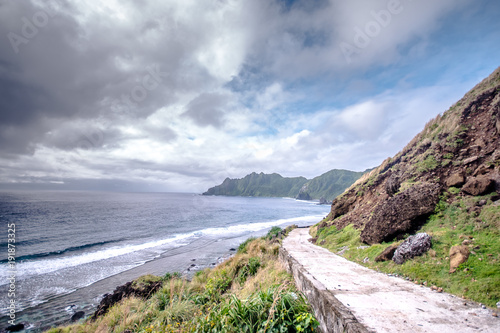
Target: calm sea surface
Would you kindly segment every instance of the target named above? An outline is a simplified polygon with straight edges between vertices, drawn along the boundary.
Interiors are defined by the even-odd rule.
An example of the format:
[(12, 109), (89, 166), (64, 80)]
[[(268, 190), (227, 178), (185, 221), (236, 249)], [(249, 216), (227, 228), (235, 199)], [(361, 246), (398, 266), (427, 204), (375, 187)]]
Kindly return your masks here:
[(3, 230), (0, 234), (0, 331), (7, 326), (8, 305), (12, 297), (8, 297), (10, 270), (8, 266), (8, 225), (15, 224), (15, 262), (16, 272), (15, 281), (16, 323), (23, 322), (33, 332), (67, 321), (75, 311), (85, 311), (89, 316), (104, 294), (110, 292), (117, 286), (145, 274), (163, 275), (167, 272), (179, 272), (189, 274), (196, 270), (212, 266), (234, 251), (230, 251), (248, 237), (265, 234), (272, 226), (286, 226), (291, 224), (308, 225), (318, 222), (328, 213), (330, 207), (286, 198), (209, 197), (196, 194), (152, 193), (61, 192), (0, 192), (0, 220)]

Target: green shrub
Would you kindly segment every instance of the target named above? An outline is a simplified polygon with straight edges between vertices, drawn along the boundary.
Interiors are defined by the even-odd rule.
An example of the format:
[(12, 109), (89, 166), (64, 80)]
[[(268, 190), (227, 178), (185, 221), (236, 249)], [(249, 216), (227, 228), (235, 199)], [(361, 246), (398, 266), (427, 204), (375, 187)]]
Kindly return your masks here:
[(205, 290), (208, 297), (213, 300), (218, 300), (223, 293), (231, 286), (232, 280), (228, 275), (226, 270), (217, 271), (217, 274), (213, 277), (209, 279), (206, 284)]
[(261, 291), (253, 295), (246, 300), (240, 300), (234, 295), (228, 300), (215, 308), (205, 317), (200, 319), (196, 328), (196, 332), (296, 332), (313, 331), (319, 324), (317, 320), (309, 313), (309, 308), (302, 296), (288, 290), (282, 287), (271, 288), (265, 291)]
[(278, 235), (282, 230), (282, 228), (275, 226), (273, 226), (270, 231), (269, 231), (265, 237), (266, 238), (269, 240)]
[(256, 237), (250, 237), (239, 245), (237, 252), (240, 253), (246, 253), (248, 244), (252, 242), (252, 241), (256, 239)]
[(445, 159), (450, 159), (450, 161), (453, 157), (454, 156), (453, 153), (447, 153), (443, 155), (444, 160)]
[(168, 272), (163, 276), (162, 280), (167, 281), (171, 280), (172, 279), (180, 279), (181, 277), (181, 273), (177, 272), (173, 272), (173, 273)]
[(436, 159), (433, 155), (428, 155), (425, 160), (418, 163), (416, 167), (417, 168), (417, 172), (421, 173), (433, 170), (438, 167), (438, 163)]
[(247, 279), (247, 278), (256, 274), (261, 265), (260, 259), (257, 257), (254, 257), (250, 258), (247, 264), (240, 269), (238, 275), (237, 279), (240, 284), (243, 284)]

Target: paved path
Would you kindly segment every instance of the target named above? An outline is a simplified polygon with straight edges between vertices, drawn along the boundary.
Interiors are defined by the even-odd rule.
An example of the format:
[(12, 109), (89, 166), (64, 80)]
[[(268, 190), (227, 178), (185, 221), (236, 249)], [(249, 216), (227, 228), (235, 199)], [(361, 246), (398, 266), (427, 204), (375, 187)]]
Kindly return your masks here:
[(500, 332), (500, 318), (492, 317), (492, 311), (488, 309), (483, 309), (476, 303), (456, 297), (450, 294), (434, 292), (430, 289), (396, 277), (390, 277), (385, 274), (374, 271), (345, 259), (309, 242), (309, 229), (300, 229), (293, 230), (283, 242), (283, 247), (317, 280), (321, 283), (342, 303), (349, 309), (359, 322), (370, 331), (377, 332), (437, 332), (441, 333), (450, 332), (454, 333), (477, 332)]

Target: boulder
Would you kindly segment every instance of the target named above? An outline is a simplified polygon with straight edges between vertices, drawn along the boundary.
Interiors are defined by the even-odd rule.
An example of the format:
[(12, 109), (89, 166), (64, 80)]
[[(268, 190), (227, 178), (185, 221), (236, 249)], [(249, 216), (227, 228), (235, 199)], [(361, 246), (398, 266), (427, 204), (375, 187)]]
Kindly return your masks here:
[(319, 204), (322, 205), (329, 205), (332, 203), (328, 201), (323, 197), (322, 196), (319, 200)]
[(466, 245), (458, 245), (450, 248), (449, 254), (450, 262), (450, 268), (449, 272), (454, 273), (457, 269), (459, 265), (467, 261), (469, 254), (470, 254), (469, 249)]
[(153, 295), (162, 285), (162, 281), (154, 280), (144, 280), (140, 283), (136, 282), (137, 280), (125, 284), (116, 288), (112, 294), (106, 294), (101, 301), (93, 315), (91, 320), (94, 320), (103, 315), (114, 305), (124, 299), (128, 297), (134, 296), (146, 299)]
[(465, 178), (463, 174), (461, 173), (454, 173), (446, 179), (446, 186), (449, 187), (459, 187), (463, 186), (465, 182)]
[(495, 127), (496, 125), (496, 134), (499, 135), (500, 135), (500, 108), (497, 107), (496, 122)]
[(338, 217), (347, 214), (352, 208), (353, 210), (353, 205), (356, 200), (356, 196), (354, 195), (346, 195), (348, 196), (343, 196), (335, 198), (332, 203), (332, 207), (331, 211), (332, 219), (334, 219)]
[(11, 325), (6, 328), (5, 330), (9, 332), (17, 332), (25, 329), (25, 325), (21, 323), (19, 324)]
[(385, 189), (387, 194), (392, 197), (392, 196), (398, 192), (401, 184), (400, 178), (396, 174), (392, 174), (388, 179), (385, 184)]
[(83, 318), (84, 318), (85, 314), (85, 312), (83, 311), (78, 311), (74, 313), (71, 318), (71, 322), (75, 322)]
[(472, 163), (478, 160), (479, 158), (479, 156), (473, 156), (471, 157), (470, 157), (464, 160), (463, 163), (465, 165)]
[(380, 254), (374, 259), (376, 263), (377, 262), (388, 261), (392, 260), (394, 254), (399, 245), (399, 244), (396, 243), (388, 247)]
[(396, 264), (402, 264), (409, 259), (419, 256), (423, 254), (429, 250), (431, 246), (431, 236), (426, 233), (420, 233), (413, 236), (408, 237), (396, 250), (392, 259)]
[(412, 187), (397, 195), (389, 198), (377, 206), (373, 211), (373, 215), (367, 223), (361, 233), (361, 240), (368, 244), (375, 244), (384, 241), (389, 241), (402, 234), (416, 230), (420, 227), (429, 215), (434, 212), (436, 205), (439, 201), (439, 197), (441, 190), (439, 184), (427, 183), (423, 183)]
[(462, 189), (466, 193), (476, 196), (486, 194), (490, 192), (494, 188), (494, 181), (487, 176), (481, 175), (483, 176), (470, 177)]

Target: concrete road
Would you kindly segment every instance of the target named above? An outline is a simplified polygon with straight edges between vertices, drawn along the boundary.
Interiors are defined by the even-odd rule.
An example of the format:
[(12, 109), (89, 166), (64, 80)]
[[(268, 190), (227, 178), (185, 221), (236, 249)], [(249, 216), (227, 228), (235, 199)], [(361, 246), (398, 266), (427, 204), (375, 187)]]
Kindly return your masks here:
[(309, 242), (309, 229), (300, 229), (293, 230), (283, 242), (283, 246), (293, 258), (299, 262), (305, 269), (351, 311), (358, 321), (370, 331), (377, 332), (436, 332), (440, 333), (491, 332), (500, 333), (500, 319), (491, 315), (492, 311), (488, 309), (483, 309), (476, 303), (445, 293), (438, 293), (427, 287), (421, 286), (397, 277), (391, 277), (364, 267), (345, 259)]

